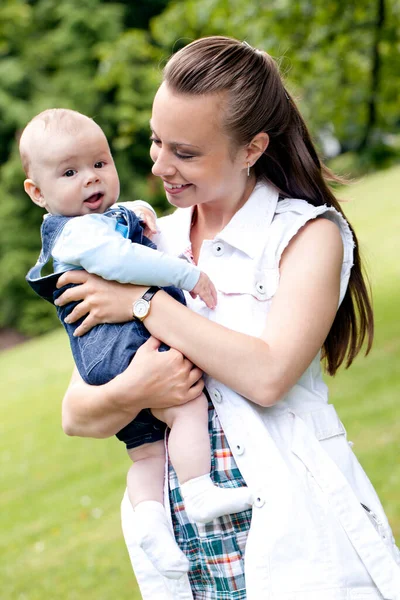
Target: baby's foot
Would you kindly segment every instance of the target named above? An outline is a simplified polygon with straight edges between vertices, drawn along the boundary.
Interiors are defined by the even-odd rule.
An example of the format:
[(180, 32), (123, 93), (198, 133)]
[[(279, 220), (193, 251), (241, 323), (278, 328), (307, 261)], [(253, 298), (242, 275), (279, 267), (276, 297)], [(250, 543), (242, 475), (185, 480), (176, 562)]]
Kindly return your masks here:
[(189, 568), (189, 561), (179, 548), (174, 537), (163, 505), (156, 501), (145, 501), (138, 504), (134, 509), (135, 521), (135, 536), (139, 545), (143, 550), (153, 565), (162, 575), (171, 579), (178, 579), (188, 572)]
[(235, 513), (251, 508), (253, 501), (252, 495), (248, 487), (231, 488), (224, 488), (214, 485), (208, 474), (190, 480), (181, 485), (181, 490), (184, 501), (186, 512), (190, 520), (195, 522), (206, 523), (224, 515)]

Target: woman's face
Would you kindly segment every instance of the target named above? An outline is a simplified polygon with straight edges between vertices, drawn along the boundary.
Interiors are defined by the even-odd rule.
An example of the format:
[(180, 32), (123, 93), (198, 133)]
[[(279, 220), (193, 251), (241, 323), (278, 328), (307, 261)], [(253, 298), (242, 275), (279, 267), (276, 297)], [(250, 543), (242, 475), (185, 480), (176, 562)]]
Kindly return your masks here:
[(247, 176), (246, 148), (237, 148), (222, 128), (222, 118), (225, 102), (223, 95), (211, 94), (202, 96), (188, 95), (173, 93), (164, 82), (155, 96), (151, 121), (152, 139), (150, 154), (154, 164), (151, 172), (163, 180), (168, 201), (174, 206), (183, 207), (210, 203), (221, 208), (237, 205), (244, 196), (249, 197), (248, 188), (254, 186)]

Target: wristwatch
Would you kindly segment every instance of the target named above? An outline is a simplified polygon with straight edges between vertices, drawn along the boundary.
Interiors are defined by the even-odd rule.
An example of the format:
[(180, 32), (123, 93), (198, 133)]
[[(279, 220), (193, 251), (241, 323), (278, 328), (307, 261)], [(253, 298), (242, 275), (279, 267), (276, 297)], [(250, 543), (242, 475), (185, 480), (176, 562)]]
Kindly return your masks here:
[(148, 315), (150, 311), (150, 302), (153, 297), (161, 288), (157, 286), (152, 286), (144, 293), (142, 297), (134, 302), (132, 307), (133, 313), (133, 318), (139, 320), (143, 322)]

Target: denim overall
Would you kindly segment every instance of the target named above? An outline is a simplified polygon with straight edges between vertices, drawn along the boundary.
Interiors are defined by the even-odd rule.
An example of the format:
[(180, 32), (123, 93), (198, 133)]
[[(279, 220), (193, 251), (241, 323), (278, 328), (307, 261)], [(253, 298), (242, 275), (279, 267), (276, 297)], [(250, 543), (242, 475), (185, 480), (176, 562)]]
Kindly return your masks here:
[[(119, 324), (99, 324), (81, 337), (74, 337), (73, 333), (85, 317), (72, 324), (65, 323), (65, 319), (79, 302), (71, 302), (64, 306), (57, 308), (57, 313), (68, 334), (75, 363), (83, 380), (90, 385), (100, 385), (109, 381), (126, 369), (138, 349), (150, 336), (143, 323), (136, 320)], [(71, 217), (49, 215), (44, 219), (41, 229), (42, 249), (36, 265), (29, 271), (26, 278), (28, 283), (37, 294), (51, 303), (67, 289), (75, 286), (70, 284), (59, 289), (55, 288), (61, 273), (55, 273), (45, 276), (41, 275), (42, 268), (49, 262), (54, 244), (64, 227)], [(152, 415), (148, 408), (140, 412), (134, 420), (115, 435), (125, 443), (128, 449), (163, 439), (166, 425)], [(127, 237), (134, 243), (142, 244), (155, 249), (155, 245), (143, 235), (143, 227), (137, 216), (125, 207), (119, 206), (118, 209), (108, 209), (103, 215), (117, 220), (117, 229), (121, 231), (127, 228)], [(185, 304), (184, 294), (177, 287), (162, 288), (178, 301)], [(162, 343), (159, 350), (164, 351), (170, 348)]]

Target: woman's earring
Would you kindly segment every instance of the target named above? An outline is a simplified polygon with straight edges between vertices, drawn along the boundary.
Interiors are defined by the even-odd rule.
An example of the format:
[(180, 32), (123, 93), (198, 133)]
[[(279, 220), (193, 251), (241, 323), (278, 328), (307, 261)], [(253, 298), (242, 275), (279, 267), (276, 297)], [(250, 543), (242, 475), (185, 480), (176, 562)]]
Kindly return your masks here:
[(247, 175), (249, 178), (250, 174), (250, 164), (248, 161), (247, 166)]

